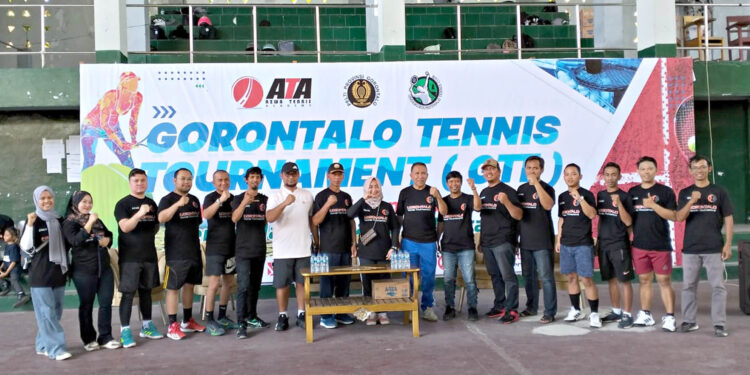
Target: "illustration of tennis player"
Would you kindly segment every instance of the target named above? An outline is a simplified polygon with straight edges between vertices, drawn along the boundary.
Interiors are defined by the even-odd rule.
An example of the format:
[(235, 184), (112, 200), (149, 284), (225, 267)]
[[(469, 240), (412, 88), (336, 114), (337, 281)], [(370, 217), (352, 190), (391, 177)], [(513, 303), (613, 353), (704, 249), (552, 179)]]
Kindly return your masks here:
[[(132, 72), (125, 72), (120, 75), (120, 81), (116, 89), (107, 91), (83, 121), (81, 132), (81, 140), (84, 157), (83, 170), (94, 165), (97, 142), (101, 137), (106, 145), (118, 158), (121, 164), (130, 168), (134, 168), (130, 150), (137, 144), (137, 128), (138, 116), (143, 99), (142, 94), (137, 91), (139, 78)], [(129, 111), (130, 115), (129, 126), (130, 141), (126, 141), (119, 123), (120, 116), (126, 115)]]

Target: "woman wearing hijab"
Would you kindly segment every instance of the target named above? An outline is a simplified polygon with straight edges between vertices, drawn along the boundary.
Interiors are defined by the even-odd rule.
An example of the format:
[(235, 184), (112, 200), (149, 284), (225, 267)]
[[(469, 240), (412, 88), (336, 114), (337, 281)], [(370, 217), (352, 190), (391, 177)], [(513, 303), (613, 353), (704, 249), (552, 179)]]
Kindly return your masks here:
[[(81, 338), (86, 351), (93, 351), (101, 348), (114, 349), (121, 347), (121, 343), (113, 339), (111, 332), (111, 307), (114, 289), (114, 276), (110, 264), (108, 249), (112, 241), (112, 234), (92, 210), (93, 202), (91, 195), (85, 191), (76, 191), (70, 198), (62, 228), (64, 238), (72, 246), (72, 277), (79, 296), (79, 321)], [(99, 333), (94, 329), (92, 314), (94, 301), (97, 296), (99, 303), (98, 320), (97, 322)]]
[(64, 360), (70, 358), (71, 354), (66, 350), (65, 337), (60, 321), (63, 310), (64, 287), (68, 270), (67, 247), (61, 231), (61, 224), (63, 220), (54, 209), (55, 200), (53, 190), (47, 186), (38, 186), (33, 193), (33, 200), (36, 207), (35, 211), (27, 215), (26, 227), (21, 240), (21, 249), (33, 255), (30, 270), (30, 286), (33, 304), (38, 327), (35, 346), (36, 353), (55, 360)]
[[(393, 252), (398, 249), (400, 226), (392, 205), (383, 201), (381, 185), (377, 177), (370, 177), (365, 181), (363, 197), (348, 209), (348, 215), (351, 219), (358, 218), (359, 222), (360, 237), (357, 246), (357, 252), (359, 260), (361, 266), (380, 264), (386, 264)], [(372, 297), (372, 280), (390, 278), (389, 274), (361, 274), (364, 296)], [(378, 323), (385, 325), (390, 323), (386, 312), (371, 313), (366, 320), (366, 325), (374, 325)]]

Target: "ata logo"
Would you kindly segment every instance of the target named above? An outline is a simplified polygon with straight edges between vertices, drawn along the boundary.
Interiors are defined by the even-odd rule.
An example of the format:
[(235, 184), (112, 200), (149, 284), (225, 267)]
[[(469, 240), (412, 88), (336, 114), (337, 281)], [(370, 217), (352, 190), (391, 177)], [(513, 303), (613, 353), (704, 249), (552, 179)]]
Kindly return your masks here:
[(344, 86), (345, 90), (344, 97), (347, 102), (347, 105), (352, 105), (358, 108), (365, 108), (371, 105), (377, 105), (380, 97), (379, 87), (376, 81), (370, 77), (366, 77), (362, 75), (358, 75), (349, 79)]
[(306, 107), (312, 104), (311, 98), (312, 84), (311, 86), (312, 78), (275, 78), (272, 83), (265, 100), (266, 106), (277, 107)]

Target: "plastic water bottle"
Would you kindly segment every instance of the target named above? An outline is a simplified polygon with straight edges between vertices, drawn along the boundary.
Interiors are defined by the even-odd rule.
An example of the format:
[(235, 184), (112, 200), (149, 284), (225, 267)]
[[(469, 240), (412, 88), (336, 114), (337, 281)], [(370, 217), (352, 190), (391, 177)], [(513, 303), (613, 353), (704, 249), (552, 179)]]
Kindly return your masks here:
[(320, 272), (319, 267), (319, 257), (316, 255), (312, 255), (311, 258), (311, 271), (312, 273), (316, 273)]
[(406, 269), (411, 268), (410, 261), (410, 257), (408, 252), (406, 251), (402, 251), (402, 269)]
[(397, 269), (401, 269), (405, 268), (403, 266), (403, 251), (398, 250), (396, 256), (397, 260), (396, 263), (396, 267)]
[(327, 254), (324, 254), (322, 257), (323, 265), (321, 273), (322, 272), (328, 272), (329, 270), (329, 259)]

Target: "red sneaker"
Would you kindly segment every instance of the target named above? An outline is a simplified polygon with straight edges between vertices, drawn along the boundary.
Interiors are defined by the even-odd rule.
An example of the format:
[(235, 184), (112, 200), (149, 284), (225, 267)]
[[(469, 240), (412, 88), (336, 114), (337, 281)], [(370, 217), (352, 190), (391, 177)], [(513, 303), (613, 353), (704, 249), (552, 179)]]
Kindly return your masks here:
[(169, 325), (169, 326), (167, 334), (167, 337), (174, 340), (180, 340), (185, 337), (185, 335), (180, 329), (180, 325), (178, 322), (174, 322)]
[(505, 324), (510, 324), (518, 321), (519, 320), (519, 316), (518, 312), (514, 310), (510, 310), (501, 318), (500, 319), (501, 322)]
[(180, 326), (180, 330), (183, 332), (204, 332), (206, 329), (206, 327), (197, 323), (193, 318), (189, 318), (191, 319), (186, 323), (181, 323)]

